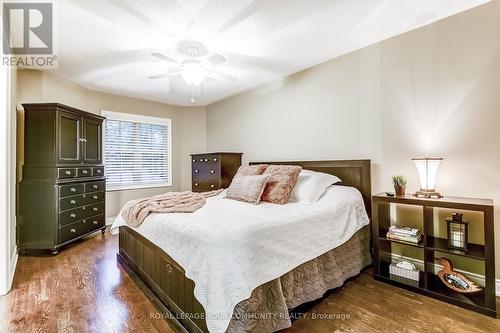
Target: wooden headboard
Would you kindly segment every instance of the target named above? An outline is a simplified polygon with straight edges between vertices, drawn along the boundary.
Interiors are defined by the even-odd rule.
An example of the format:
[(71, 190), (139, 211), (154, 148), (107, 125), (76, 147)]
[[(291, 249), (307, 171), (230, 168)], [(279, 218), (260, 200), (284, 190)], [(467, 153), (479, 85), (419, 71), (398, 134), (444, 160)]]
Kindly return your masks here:
[(304, 169), (331, 174), (336, 176), (343, 181), (338, 185), (350, 186), (356, 188), (361, 192), (368, 215), (371, 217), (371, 161), (367, 159), (363, 160), (342, 160), (320, 161), (296, 161), (274, 162), (250, 162), (249, 165), (262, 164), (299, 165)]

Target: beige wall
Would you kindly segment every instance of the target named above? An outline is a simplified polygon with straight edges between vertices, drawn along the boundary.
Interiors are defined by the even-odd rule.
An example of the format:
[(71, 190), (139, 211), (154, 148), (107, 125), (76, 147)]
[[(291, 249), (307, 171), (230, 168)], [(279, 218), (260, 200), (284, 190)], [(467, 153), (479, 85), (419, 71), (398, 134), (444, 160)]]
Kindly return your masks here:
[[(245, 161), (255, 160), (371, 158), (373, 162), (373, 188), (375, 192), (391, 189), (390, 176), (403, 172), (409, 179), (409, 191), (417, 190), (418, 182), (416, 170), (409, 158), (428, 153), (445, 157), (439, 173), (437, 188), (447, 195), (493, 198), (495, 202), (497, 276), (500, 277), (500, 132), (500, 40), (500, 0), (482, 6), (419, 29), (360, 50), (293, 75), (279, 81), (209, 106), (207, 114), (208, 150), (231, 150), (244, 152)], [(480, 239), (481, 230), (474, 224), (472, 239)]]
[(32, 70), (19, 70), (17, 88), (18, 92), (18, 176), (20, 180), (24, 154), (23, 149), (23, 113), (19, 104), (33, 102), (58, 102), (98, 114), (104, 110), (170, 118), (172, 122), (172, 146), (173, 187), (117, 191), (108, 192), (106, 196), (107, 203), (106, 216), (116, 216), (124, 203), (129, 200), (137, 198), (150, 196), (173, 190), (185, 190), (190, 189), (191, 175), (189, 154), (193, 152), (205, 151), (206, 147), (206, 109), (201, 107), (184, 108), (122, 96), (93, 91), (73, 84), (48, 73)]

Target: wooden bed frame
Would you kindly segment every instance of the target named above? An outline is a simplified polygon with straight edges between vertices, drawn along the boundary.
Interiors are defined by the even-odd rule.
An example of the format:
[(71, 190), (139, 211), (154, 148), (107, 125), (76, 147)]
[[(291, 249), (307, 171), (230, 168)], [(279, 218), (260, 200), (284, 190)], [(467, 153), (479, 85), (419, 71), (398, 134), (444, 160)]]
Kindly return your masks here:
[[(208, 332), (204, 316), (204, 309), (194, 296), (194, 282), (186, 277), (183, 269), (167, 253), (138, 233), (126, 226), (120, 226), (119, 231), (119, 252), (117, 256), (118, 261), (145, 294), (162, 313), (176, 328), (180, 332), (194, 332), (199, 333)], [(339, 161), (299, 161), (277, 162), (251, 162), (250, 165), (259, 164), (276, 164), (299, 165), (306, 169), (335, 175), (342, 180), (342, 185), (355, 187), (362, 193), (368, 215), (371, 217), (371, 160), (341, 160)]]

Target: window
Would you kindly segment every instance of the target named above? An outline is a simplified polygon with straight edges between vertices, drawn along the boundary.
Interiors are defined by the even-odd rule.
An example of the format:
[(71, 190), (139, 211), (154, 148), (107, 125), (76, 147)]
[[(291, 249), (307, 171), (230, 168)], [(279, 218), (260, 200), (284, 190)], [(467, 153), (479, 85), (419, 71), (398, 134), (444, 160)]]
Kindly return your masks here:
[(107, 189), (112, 190), (167, 186), (172, 186), (171, 153), (171, 119), (150, 117), (106, 111), (102, 111), (101, 114), (106, 117), (105, 128), (105, 160), (107, 183)]

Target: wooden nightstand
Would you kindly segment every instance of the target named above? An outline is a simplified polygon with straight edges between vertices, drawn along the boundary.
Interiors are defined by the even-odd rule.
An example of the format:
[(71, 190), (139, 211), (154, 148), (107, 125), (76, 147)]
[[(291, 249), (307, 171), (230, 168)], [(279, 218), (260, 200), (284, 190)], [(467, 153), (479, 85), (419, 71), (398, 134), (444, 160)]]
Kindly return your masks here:
[[(496, 318), (495, 281), (494, 225), (493, 208), (493, 201), (488, 199), (481, 199), (450, 197), (438, 199), (418, 198), (409, 194), (403, 197), (391, 197), (382, 193), (372, 196), (372, 244), (374, 252), (374, 274), (376, 279), (385, 282), (481, 313), (491, 316)], [(482, 215), (482, 227), (484, 234), (484, 244), (469, 244), (469, 251), (465, 252), (448, 248), (447, 239), (441, 234), (436, 236), (437, 223), (444, 222), (434, 217), (441, 210), (451, 216), (452, 212), (463, 212)], [(473, 264), (482, 268), (484, 272), (484, 282), (479, 284), (484, 288), (480, 292), (469, 294), (460, 293), (450, 289), (443, 284), (436, 274), (435, 258), (444, 257), (456, 262), (455, 268), (459, 270), (463, 267)], [(394, 240), (386, 238), (386, 234), (391, 224), (391, 209), (393, 213), (398, 209), (403, 209), (407, 208), (413, 216), (420, 220), (420, 228), (423, 234), (422, 240), (417, 244)], [(422, 268), (420, 281), (416, 284), (406, 283), (389, 274), (389, 265), (395, 259), (394, 249), (407, 247), (408, 251), (418, 253), (419, 258), (414, 261), (419, 263)], [(393, 223), (405, 225), (405, 221), (396, 219), (392, 215)], [(397, 214), (399, 218), (405, 214)], [(481, 223), (479, 220), (473, 223)]]

